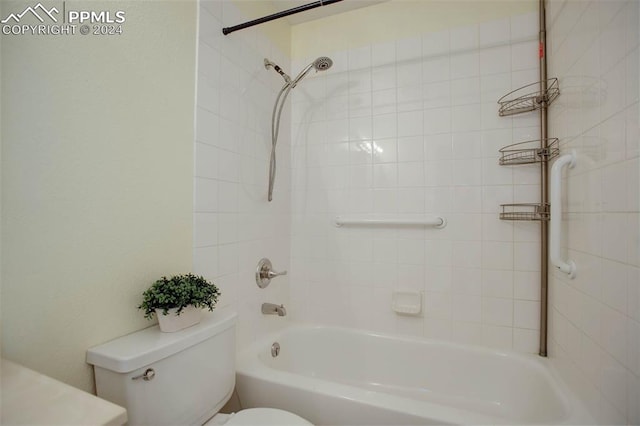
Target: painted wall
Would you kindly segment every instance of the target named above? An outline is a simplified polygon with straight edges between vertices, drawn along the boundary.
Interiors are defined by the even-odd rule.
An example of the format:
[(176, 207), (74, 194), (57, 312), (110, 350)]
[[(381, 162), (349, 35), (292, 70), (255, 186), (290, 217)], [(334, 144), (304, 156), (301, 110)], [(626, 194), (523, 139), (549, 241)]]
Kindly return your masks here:
[[(534, 222), (499, 221), (500, 203), (535, 202), (539, 199), (539, 173), (537, 168), (498, 166), (499, 149), (509, 144), (539, 138), (538, 114), (499, 118), (497, 100), (515, 88), (538, 81), (537, 14), (531, 3), (512, 2), (469, 4), (470, 10), (481, 10), (473, 21), (464, 13), (466, 2), (390, 2), (359, 11), (294, 27), (294, 69), (300, 69), (317, 56), (332, 56), (335, 66), (298, 86), (293, 98), (292, 165), (292, 277), (291, 298), (297, 319), (530, 352), (538, 351), (539, 305), (539, 225)], [(415, 217), (440, 214), (448, 220), (446, 229), (394, 228), (335, 228), (332, 220), (338, 215)], [(391, 308), (394, 290), (422, 293), (423, 313), (414, 317), (397, 315)], [(296, 48), (298, 41), (319, 39), (320, 28), (347, 41), (340, 44), (330, 36), (326, 46), (311, 42)], [(426, 25), (408, 19), (409, 30), (397, 14), (425, 16)], [(437, 17), (441, 23), (432, 30), (429, 17)], [(361, 30), (369, 37), (367, 42), (358, 37)]]
[(577, 277), (572, 280), (562, 273), (553, 271), (550, 286), (550, 355), (554, 363), (593, 410), (600, 424), (640, 424), (640, 197), (639, 58), (640, 33), (639, 20), (639, 5), (637, 1), (551, 1), (548, 5), (550, 74), (559, 78), (561, 95), (550, 109), (550, 133), (560, 138), (562, 153), (575, 149), (577, 156), (577, 167), (565, 171), (566, 198), (563, 212), (564, 246), (561, 253), (577, 263)]
[(360, 47), (383, 42), (419, 36), (426, 32), (435, 32), (451, 28), (475, 24), (530, 12), (536, 10), (536, 0), (502, 1), (448, 1), (426, 0), (390, 0), (380, 4), (293, 26), (291, 46), (292, 56), (295, 59), (307, 57), (310, 51), (326, 50), (331, 51)]
[(223, 292), (220, 306), (232, 306), (239, 313), (238, 344), (240, 348), (265, 332), (286, 324), (290, 317), (262, 316), (260, 309), (263, 301), (289, 306), (289, 276), (278, 277), (265, 289), (258, 289), (255, 280), (255, 269), (260, 258), (269, 257), (275, 270), (288, 270), (290, 253), (290, 103), (285, 106), (277, 148), (277, 173), (273, 202), (267, 202), (268, 167), (271, 143), (271, 113), (279, 90), (285, 81), (273, 70), (265, 70), (264, 63), (265, 56), (287, 70), (291, 69), (288, 51), (290, 32), (286, 22), (276, 21), (223, 36), (222, 27), (232, 26), (274, 12), (264, 9), (264, 2), (200, 1), (199, 17), (197, 116), (195, 144), (194, 270), (217, 283)]
[[(92, 10), (122, 10), (127, 13), (121, 36), (58, 36), (2, 35), (2, 291), (2, 356), (88, 391), (93, 389), (92, 369), (85, 362), (85, 349), (150, 325), (136, 308), (143, 290), (160, 276), (190, 271), (192, 264), (192, 215), (196, 15), (195, 1), (91, 2)], [(3, 2), (3, 13), (20, 12), (31, 2)], [(68, 10), (76, 3), (66, 2)]]

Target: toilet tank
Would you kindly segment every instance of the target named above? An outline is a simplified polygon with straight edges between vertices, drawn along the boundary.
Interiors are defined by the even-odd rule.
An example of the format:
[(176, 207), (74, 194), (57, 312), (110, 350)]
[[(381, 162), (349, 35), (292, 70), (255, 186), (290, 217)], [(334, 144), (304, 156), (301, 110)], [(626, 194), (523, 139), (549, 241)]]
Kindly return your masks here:
[(164, 333), (154, 326), (116, 339), (88, 350), (86, 361), (94, 366), (97, 396), (126, 407), (130, 425), (201, 425), (220, 410), (231, 396), (235, 385), (235, 326), (237, 315), (233, 312), (215, 311), (204, 315), (201, 323), (175, 333)]

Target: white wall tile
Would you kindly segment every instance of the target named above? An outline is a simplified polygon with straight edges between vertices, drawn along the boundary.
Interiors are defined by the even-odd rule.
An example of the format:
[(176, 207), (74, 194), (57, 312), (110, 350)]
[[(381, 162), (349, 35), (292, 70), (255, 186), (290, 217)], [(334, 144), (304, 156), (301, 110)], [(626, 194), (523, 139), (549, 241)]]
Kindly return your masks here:
[(415, 80), (412, 79), (406, 80), (408, 85), (406, 85), (397, 89), (397, 108), (398, 112), (415, 111), (421, 111), (423, 107), (422, 87), (419, 83), (415, 85)]
[(424, 122), (424, 133), (427, 135), (447, 133), (451, 131), (451, 122), (452, 112), (450, 108), (434, 108), (425, 110), (423, 114)]
[(479, 77), (473, 77), (471, 78), (466, 78), (454, 80), (451, 81), (451, 101), (452, 105), (458, 105), (475, 104), (480, 103), (480, 81)]
[(474, 295), (460, 294), (453, 298), (452, 303), (452, 318), (457, 321), (480, 323), (482, 316), (482, 300), (480, 296)]
[(423, 134), (423, 115), (421, 111), (413, 111), (409, 112), (398, 113), (397, 121), (398, 131), (398, 137), (405, 137), (419, 135)]
[(511, 242), (483, 241), (482, 249), (483, 253), (482, 258), (482, 264), (484, 268), (491, 270), (513, 270), (514, 264), (514, 244)]
[(425, 56), (423, 63), (423, 83), (437, 82), (450, 80), (452, 77), (450, 73), (451, 68), (450, 59), (448, 55), (444, 56)]
[(375, 188), (395, 188), (398, 184), (398, 168), (397, 164), (377, 164), (373, 166), (373, 184)]
[(198, 178), (196, 176), (195, 183), (195, 189), (194, 212), (213, 212), (217, 211), (218, 203), (218, 182), (212, 179)]
[(511, 69), (515, 71), (520, 70), (525, 70), (535, 68), (538, 64), (539, 59), (538, 54), (538, 47), (539, 45), (537, 41), (533, 41), (529, 42), (517, 43), (511, 46)]
[[(503, 74), (511, 71), (512, 62), (511, 61), (511, 46), (507, 45), (508, 46), (502, 46), (484, 49), (481, 50), (479, 59), (480, 61), (479, 65), (480, 75), (485, 76), (499, 74)], [(501, 90), (499, 93), (500, 97), (509, 92)], [(504, 84), (504, 75), (503, 80), (501, 85)]]
[[(482, 295), (482, 278), (481, 280), (482, 270), (478, 268), (468, 268), (454, 267), (452, 273), (452, 292), (478, 296)], [(480, 322), (480, 318), (478, 318), (476, 322)]]
[(414, 162), (410, 163), (402, 163), (398, 164), (397, 168), (398, 174), (398, 179), (397, 183), (399, 187), (422, 187), (424, 184), (424, 164), (419, 162)]
[(479, 29), (478, 25), (470, 25), (468, 26), (452, 28), (450, 31), (450, 46), (452, 51), (474, 49), (478, 47), (479, 37)]
[[(239, 297), (252, 297), (243, 286), (250, 286), (250, 281), (242, 281), (241, 277), (250, 277), (256, 261), (265, 255), (265, 246), (270, 246), (268, 255), (284, 269), (289, 269), (289, 239), (285, 237), (289, 234), (289, 215), (283, 212), (289, 210), (290, 186), (290, 114), (287, 108), (283, 116), (278, 147), (278, 170), (274, 203), (266, 204), (266, 185), (264, 181), (268, 168), (268, 147), (271, 130), (267, 123), (271, 108), (282, 81), (273, 71), (265, 70), (262, 64), (264, 56), (268, 56), (286, 69), (291, 69), (287, 55), (282, 54), (264, 37), (258, 37), (259, 30), (229, 39), (221, 35), (222, 17), (227, 25), (247, 19), (238, 8), (229, 2), (201, 2), (200, 7), (197, 114), (194, 171), (195, 180), (194, 209), (194, 272), (203, 274), (220, 285), (224, 293), (224, 303), (234, 305), (239, 314), (239, 345), (244, 345), (264, 331), (264, 327), (246, 327), (256, 313), (245, 308), (250, 303), (239, 303)], [(322, 155), (321, 148), (315, 146), (309, 150), (319, 164), (328, 163), (328, 154)], [(286, 281), (273, 293), (284, 303), (288, 303), (288, 285)], [(311, 78), (306, 86), (307, 93), (323, 93), (323, 85)], [(257, 95), (253, 98), (237, 95), (249, 84)], [(273, 234), (279, 234), (277, 242)]]
[(470, 53), (461, 53), (455, 54), (450, 57), (450, 73), (451, 79), (465, 78), (477, 76), (479, 75), (479, 67), (480, 63), (479, 58), (479, 53), (474, 51)]
[(514, 300), (514, 326), (518, 328), (533, 329), (539, 329), (540, 319), (540, 302), (534, 301)]
[(513, 346), (513, 335), (511, 327), (507, 327), (488, 325), (483, 325), (482, 330), (482, 341), (484, 345), (494, 348), (499, 349), (511, 350)]
[[(635, 215), (630, 217), (623, 212), (638, 209), (637, 184), (638, 165), (625, 161), (623, 128), (632, 129), (631, 138), (636, 142), (637, 114), (624, 112), (627, 100), (634, 106), (637, 96), (638, 67), (634, 51), (639, 36), (637, 1), (603, 2), (569, 2), (561, 9), (547, 36), (553, 47), (549, 61), (551, 73), (565, 82), (579, 82), (577, 87), (590, 79), (595, 82), (589, 87), (606, 96), (585, 98), (569, 107), (551, 107), (551, 129), (557, 129), (573, 140), (564, 142), (569, 147), (579, 147), (580, 157), (586, 160), (567, 180), (567, 190), (575, 195), (569, 198), (570, 213), (567, 218), (567, 251), (580, 265), (580, 276), (565, 285), (563, 277), (553, 273), (550, 285), (561, 298), (550, 298), (555, 312), (554, 321), (564, 326), (552, 328), (550, 339), (567, 348), (568, 361), (578, 363), (592, 391), (590, 396), (595, 415), (600, 423), (637, 423), (637, 410), (629, 408), (630, 401), (637, 407), (638, 386), (636, 369), (628, 360), (638, 358), (637, 329), (631, 332), (640, 308), (637, 299), (638, 276), (634, 264), (639, 254), (635, 247), (640, 232)], [(577, 71), (586, 78), (581, 81), (574, 78)], [(630, 169), (634, 178), (628, 179)]]
[(218, 225), (218, 218), (216, 214), (210, 213), (194, 213), (194, 247), (204, 247), (217, 245)]
[(376, 90), (390, 89), (396, 87), (396, 71), (395, 66), (389, 66), (385, 65), (383, 66), (379, 66), (372, 69), (371, 77), (372, 77), (371, 89), (375, 91)]
[(533, 12), (531, 13), (513, 16), (510, 18), (511, 36), (511, 40), (520, 40), (529, 37), (536, 37), (539, 30), (537, 12)]
[(370, 67), (372, 65), (372, 61), (371, 46), (364, 46), (359, 48), (353, 49), (348, 50), (348, 68), (351, 70), (357, 70)]
[(371, 62), (374, 67), (376, 66), (387, 65), (395, 63), (396, 59), (396, 51), (395, 42), (385, 42), (383, 43), (375, 44), (371, 46)]
[[(478, 159), (472, 159), (466, 160), (458, 160), (453, 163), (453, 177), (452, 184), (458, 186), (469, 186), (478, 185), (482, 180), (482, 160)], [(479, 205), (478, 207), (478, 213), (480, 210)], [(476, 195), (480, 196), (480, 192)]]
[(422, 37), (412, 37), (410, 38), (401, 39), (396, 41), (396, 60), (400, 63), (404, 61), (420, 58), (422, 55)]
[(505, 299), (489, 297), (482, 297), (482, 314), (483, 322), (489, 325), (509, 327), (513, 326), (513, 309), (514, 301), (510, 299)]
[(482, 129), (481, 114), (481, 104), (471, 104), (452, 107), (452, 120), (451, 124), (453, 132), (465, 132), (481, 130)]
[[(536, 201), (539, 195), (538, 170), (534, 167), (509, 168), (498, 165), (498, 149), (511, 143), (539, 137), (538, 114), (498, 118), (496, 100), (514, 88), (537, 81), (537, 13), (532, 13), (501, 20), (422, 34), (420, 38), (400, 39), (338, 52), (348, 64), (347, 78), (334, 77), (331, 84), (340, 93), (325, 104), (323, 115), (308, 116), (313, 103), (296, 101), (292, 131), (311, 129), (292, 158), (294, 170), (290, 185), (295, 186), (292, 227), (299, 235), (295, 241), (302, 248), (292, 256), (292, 264), (311, 265), (326, 258), (343, 265), (325, 279), (340, 282), (351, 296), (370, 300), (370, 307), (360, 307), (354, 319), (336, 310), (337, 323), (385, 329), (533, 353), (537, 352), (540, 253), (539, 224), (517, 224), (497, 219), (501, 203)], [(608, 326), (619, 327), (620, 321), (611, 311), (626, 317), (621, 305), (623, 292), (638, 294), (628, 280), (617, 280), (605, 296), (596, 283), (603, 257), (626, 268), (638, 250), (631, 239), (620, 231), (624, 227), (632, 236), (636, 200), (637, 154), (627, 147), (637, 124), (636, 98), (623, 94), (635, 84), (628, 76), (637, 72), (626, 42), (622, 58), (601, 74), (610, 97), (588, 111), (586, 96), (580, 99), (575, 111), (561, 110), (567, 120), (552, 120), (552, 129), (575, 138), (587, 130), (605, 143), (588, 145), (586, 137), (565, 141), (587, 158), (580, 169), (573, 170), (567, 185), (582, 187), (571, 199), (566, 242), (576, 259), (589, 264), (574, 283), (559, 285), (554, 274), (552, 289), (558, 320), (551, 333), (562, 334), (567, 352), (577, 356), (590, 342), (601, 346), (601, 316)], [(328, 229), (328, 210), (337, 214), (442, 214), (449, 220), (446, 229)], [(425, 290), (425, 315), (420, 322), (399, 322), (386, 316), (389, 293), (372, 291), (376, 288), (413, 288)], [(566, 40), (568, 48), (554, 50), (568, 59), (555, 58), (566, 72), (581, 72), (583, 66), (600, 65), (601, 44)], [(577, 5), (557, 19), (570, 25), (587, 32), (587, 24), (578, 19), (590, 8)], [(309, 82), (305, 95), (317, 97), (329, 94), (329, 77), (334, 70)], [(298, 311), (301, 318), (323, 321), (323, 314), (332, 310), (329, 301), (319, 300), (313, 312)], [(604, 194), (611, 184), (600, 181), (606, 173), (606, 180), (627, 186), (621, 194)], [(637, 297), (627, 297), (626, 311), (636, 316)], [(635, 276), (632, 269), (611, 271), (608, 265), (605, 274)], [(384, 319), (374, 319), (372, 305), (385, 309)], [(564, 87), (558, 106), (570, 99), (571, 91)], [(603, 208), (607, 204), (621, 216), (613, 220)], [(621, 174), (616, 164), (635, 158), (635, 163), (626, 163)], [(313, 297), (297, 295), (308, 305)], [(611, 344), (620, 352), (623, 346), (614, 340)], [(239, 125), (228, 135), (243, 133)], [(333, 235), (327, 241), (321, 234), (326, 231)], [(376, 281), (374, 270), (385, 271)], [(268, 155), (268, 136), (262, 155)], [(616, 410), (621, 408), (610, 401), (606, 402)], [(340, 92), (340, 83), (350, 86)], [(595, 79), (602, 78), (598, 68)]]
[(519, 352), (521, 352), (537, 354), (539, 350), (539, 332), (536, 330), (514, 328), (513, 339), (513, 349)]
[(397, 191), (398, 194), (397, 199), (397, 210), (401, 213), (421, 213), (425, 212), (425, 195), (422, 188), (399, 188)]
[(397, 202), (398, 194), (395, 190), (391, 189), (377, 189), (373, 191), (373, 213), (392, 214), (397, 212), (398, 200)]
[(372, 143), (372, 151), (373, 159), (374, 163), (393, 163), (397, 162), (397, 151), (398, 151), (396, 139), (384, 139), (382, 140), (374, 140)]
[(439, 81), (435, 82), (430, 82), (423, 85), (422, 93), (423, 105), (425, 109), (447, 107), (451, 105), (451, 83), (448, 81)]
[(484, 268), (482, 271), (482, 295), (486, 297), (506, 298), (507, 299), (512, 298), (514, 294), (514, 272), (511, 270), (493, 270)]
[(431, 32), (424, 34), (422, 38), (422, 42), (423, 56), (427, 57), (432, 56), (448, 53), (450, 49), (450, 33), (449, 29), (436, 32)]
[(378, 139), (392, 138), (397, 136), (398, 130), (398, 123), (397, 116), (395, 113), (393, 114), (376, 115), (373, 121), (373, 138)]
[(422, 84), (422, 62), (418, 59), (414, 59), (401, 62), (399, 62), (396, 68), (396, 72), (398, 87), (414, 86), (418, 86)]

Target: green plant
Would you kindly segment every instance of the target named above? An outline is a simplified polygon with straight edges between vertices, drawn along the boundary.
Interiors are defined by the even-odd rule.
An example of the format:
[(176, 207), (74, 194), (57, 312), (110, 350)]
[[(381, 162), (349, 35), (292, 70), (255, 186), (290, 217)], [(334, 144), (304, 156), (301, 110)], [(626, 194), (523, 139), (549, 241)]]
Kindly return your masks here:
[(203, 308), (207, 307), (209, 311), (213, 310), (221, 293), (215, 284), (208, 282), (204, 277), (190, 274), (172, 276), (169, 280), (164, 276), (152, 284), (143, 294), (143, 301), (137, 308), (145, 311), (145, 318), (151, 319), (156, 309), (161, 309), (164, 316), (167, 315), (169, 309), (178, 308), (176, 314), (179, 315), (186, 306), (192, 305), (198, 308)]

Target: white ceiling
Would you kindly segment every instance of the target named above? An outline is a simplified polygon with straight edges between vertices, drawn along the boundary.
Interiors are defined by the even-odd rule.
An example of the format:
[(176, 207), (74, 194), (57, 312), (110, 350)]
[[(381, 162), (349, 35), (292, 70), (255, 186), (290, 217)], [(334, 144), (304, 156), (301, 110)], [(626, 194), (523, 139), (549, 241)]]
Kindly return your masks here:
[[(288, 16), (282, 19), (286, 20), (292, 25), (313, 20), (322, 18), (360, 8), (369, 6), (387, 1), (388, 0), (344, 0), (339, 2), (323, 6)], [(278, 12), (316, 2), (318, 0), (271, 0), (274, 6), (274, 10)]]

